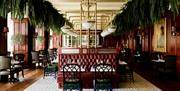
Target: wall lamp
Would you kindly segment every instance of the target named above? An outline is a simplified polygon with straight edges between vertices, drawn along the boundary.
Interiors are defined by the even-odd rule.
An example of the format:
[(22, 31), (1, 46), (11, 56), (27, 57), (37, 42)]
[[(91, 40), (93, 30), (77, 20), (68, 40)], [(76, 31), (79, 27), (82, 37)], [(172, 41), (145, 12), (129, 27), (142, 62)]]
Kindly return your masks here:
[(143, 39), (148, 36), (148, 32), (147, 31), (143, 31), (142, 30), (141, 35)]
[[(0, 32), (5, 33), (9, 32), (8, 27), (3, 27), (0, 31)], [(1, 26), (0, 25), (0, 27), (1, 27)]]
[(180, 34), (180, 28), (176, 26), (172, 26), (171, 29), (171, 35), (174, 36), (179, 36)]
[(38, 34), (38, 32), (34, 32), (33, 37), (37, 38)]

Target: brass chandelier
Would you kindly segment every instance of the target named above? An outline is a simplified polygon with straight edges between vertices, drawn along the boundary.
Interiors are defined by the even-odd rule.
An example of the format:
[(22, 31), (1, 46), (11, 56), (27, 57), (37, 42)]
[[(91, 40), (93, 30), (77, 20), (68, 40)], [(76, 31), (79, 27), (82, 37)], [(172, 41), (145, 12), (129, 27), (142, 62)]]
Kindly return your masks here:
[(88, 41), (87, 48), (89, 48), (90, 38), (90, 30), (96, 31), (94, 33), (95, 37), (95, 41), (94, 46), (96, 49), (97, 45), (97, 5), (96, 0), (81, 0), (81, 4), (80, 7), (81, 5), (80, 16), (81, 25), (80, 28), (80, 46), (82, 46), (82, 30), (88, 30), (87, 33), (88, 36), (87, 41)]

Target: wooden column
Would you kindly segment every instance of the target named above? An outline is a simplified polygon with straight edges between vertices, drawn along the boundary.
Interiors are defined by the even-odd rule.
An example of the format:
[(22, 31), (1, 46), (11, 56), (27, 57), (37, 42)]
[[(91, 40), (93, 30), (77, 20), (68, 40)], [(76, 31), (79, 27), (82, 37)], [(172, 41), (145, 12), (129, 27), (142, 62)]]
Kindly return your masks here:
[(3, 19), (1, 16), (0, 19), (0, 42), (1, 40), (0, 49), (0, 55), (6, 55), (7, 53), (7, 31), (4, 30), (6, 29), (7, 29), (6, 25), (7, 27), (6, 19)]

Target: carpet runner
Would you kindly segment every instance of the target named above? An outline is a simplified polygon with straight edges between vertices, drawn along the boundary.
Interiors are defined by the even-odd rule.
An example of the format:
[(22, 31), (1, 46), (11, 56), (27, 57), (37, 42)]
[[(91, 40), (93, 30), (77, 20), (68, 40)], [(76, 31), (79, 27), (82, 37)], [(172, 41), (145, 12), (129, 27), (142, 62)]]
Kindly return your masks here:
[[(119, 84), (119, 88), (114, 88), (113, 91), (162, 91), (151, 83), (140, 76), (138, 74), (134, 73), (134, 77), (135, 81), (134, 83), (130, 82), (120, 82)], [(42, 78), (37, 81), (33, 84), (25, 89), (24, 91), (63, 91), (63, 89), (62, 88), (58, 88), (57, 80), (53, 77), (47, 77), (44, 79)], [(94, 91), (94, 89), (83, 89), (83, 91)]]

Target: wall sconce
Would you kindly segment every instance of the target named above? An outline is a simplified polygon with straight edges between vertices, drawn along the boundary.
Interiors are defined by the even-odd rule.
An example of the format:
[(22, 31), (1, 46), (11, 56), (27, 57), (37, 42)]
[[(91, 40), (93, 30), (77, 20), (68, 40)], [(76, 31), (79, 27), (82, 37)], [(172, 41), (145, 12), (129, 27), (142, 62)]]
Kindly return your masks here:
[(5, 33), (9, 32), (8, 27), (3, 27), (1, 31), (0, 32)]
[(74, 32), (72, 28), (69, 27), (71, 26), (66, 25), (61, 28), (62, 32), (66, 33), (66, 34), (76, 37), (79, 35), (75, 32)]
[(147, 37), (148, 35), (147, 31), (143, 31), (142, 30), (141, 35), (143, 39)]
[(7, 36), (7, 32), (9, 32), (8, 27), (3, 27), (0, 31), (0, 36)]
[(3, 30), (4, 33), (9, 32), (8, 27), (4, 27)]
[(3, 27), (0, 31), (0, 36), (4, 36), (3, 37), (7, 36), (7, 32), (9, 32), (8, 27)]
[(34, 32), (34, 33), (33, 37), (37, 38), (38, 34), (38, 32)]
[(178, 27), (172, 26), (171, 29), (171, 35), (174, 36), (179, 36), (180, 34), (178, 31)]

